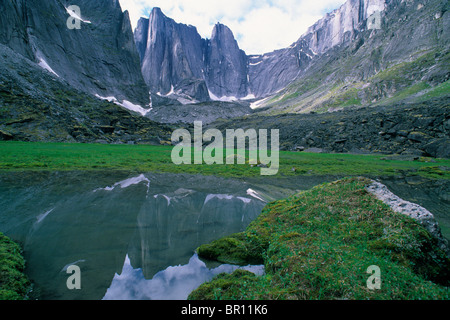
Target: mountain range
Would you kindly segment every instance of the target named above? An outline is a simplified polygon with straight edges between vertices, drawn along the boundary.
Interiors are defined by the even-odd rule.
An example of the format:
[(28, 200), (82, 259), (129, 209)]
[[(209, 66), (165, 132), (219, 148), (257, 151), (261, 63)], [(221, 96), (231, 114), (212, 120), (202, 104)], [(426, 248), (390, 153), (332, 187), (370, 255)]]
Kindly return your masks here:
[[(141, 18), (133, 33), (128, 12), (123, 12), (117, 0), (49, 0), (44, 2), (36, 0), (0, 1), (0, 56), (0, 137), (5, 140), (105, 141), (109, 143), (146, 142), (162, 143), (168, 139), (170, 128), (163, 124), (201, 120), (211, 123), (218, 119), (230, 119), (265, 115), (269, 117), (288, 113), (301, 114), (313, 112), (321, 114), (335, 111), (409, 103), (422, 103), (436, 99), (444, 114), (448, 111), (450, 67), (450, 13), (448, 0), (350, 0), (315, 23), (289, 47), (260, 55), (247, 55), (239, 46), (231, 29), (220, 23), (215, 24), (209, 39), (202, 38), (194, 26), (179, 23), (168, 17), (158, 8), (153, 8), (148, 18)], [(69, 8), (74, 5), (80, 8), (79, 29), (68, 28), (68, 20), (76, 16)]]
[[(276, 107), (285, 106), (285, 100), (290, 100), (292, 95), (300, 96), (305, 101), (294, 100), (295, 106), (289, 106), (288, 111), (299, 112), (336, 105), (335, 100), (340, 99), (349, 104), (364, 105), (390, 97), (400, 90), (421, 83), (420, 89), (424, 88), (431, 89), (449, 79), (448, 59), (449, 31), (448, 3), (444, 1), (423, 1), (349, 0), (338, 9), (328, 14), (311, 27), (290, 47), (261, 55), (246, 55), (239, 47), (230, 29), (219, 23), (215, 25), (210, 39), (202, 39), (195, 27), (177, 23), (164, 15), (159, 8), (154, 8), (148, 20), (142, 17), (135, 32), (135, 40), (141, 59), (143, 76), (152, 91), (161, 96), (182, 98), (183, 103), (212, 100), (228, 101), (261, 99), (272, 96), (268, 104)], [(376, 76), (388, 72), (393, 68), (397, 69), (405, 63), (421, 63), (435, 53), (439, 53), (434, 62), (426, 64), (408, 84), (389, 83), (389, 88), (379, 90)], [(331, 92), (331, 101), (322, 98)], [(326, 73), (324, 77), (317, 78), (318, 73)], [(306, 90), (303, 81), (308, 83)]]

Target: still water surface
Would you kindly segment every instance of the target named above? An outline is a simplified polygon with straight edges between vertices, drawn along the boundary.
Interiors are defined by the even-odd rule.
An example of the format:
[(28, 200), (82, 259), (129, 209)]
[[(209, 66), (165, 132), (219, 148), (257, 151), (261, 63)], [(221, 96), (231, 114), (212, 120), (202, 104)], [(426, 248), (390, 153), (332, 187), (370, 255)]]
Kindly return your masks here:
[[(305, 177), (292, 180), (259, 182), (177, 174), (132, 174), (124, 172), (106, 173), (51, 172), (47, 173), (13, 173), (0, 175), (0, 231), (22, 244), (27, 262), (26, 272), (35, 285), (31, 297), (35, 299), (77, 299), (81, 300), (118, 299), (136, 300), (147, 299), (169, 300), (186, 299), (190, 292), (219, 273), (234, 271), (238, 266), (212, 264), (200, 260), (194, 251), (200, 245), (230, 234), (242, 231), (259, 215), (267, 202), (285, 197), (298, 191), (308, 189), (317, 184), (334, 180), (339, 177)], [(416, 200), (430, 210), (435, 209), (444, 225), (448, 226), (448, 203), (444, 196), (449, 184), (429, 187), (419, 195), (414, 189), (417, 185), (386, 178), (385, 183), (400, 196), (406, 196), (406, 200)], [(69, 266), (75, 264), (81, 268), (81, 290), (68, 290), (66, 283), (69, 276), (66, 271)], [(248, 266), (244, 269), (259, 274), (264, 274), (264, 266)]]

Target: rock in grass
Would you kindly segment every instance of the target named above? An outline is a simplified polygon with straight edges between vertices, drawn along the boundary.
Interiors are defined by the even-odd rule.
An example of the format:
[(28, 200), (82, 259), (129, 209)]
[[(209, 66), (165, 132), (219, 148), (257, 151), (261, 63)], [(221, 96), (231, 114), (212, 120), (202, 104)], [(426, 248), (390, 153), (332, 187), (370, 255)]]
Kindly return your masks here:
[(447, 256), (450, 256), (450, 251), (448, 246), (448, 242), (442, 235), (439, 225), (434, 216), (431, 212), (417, 204), (404, 200), (389, 191), (387, 187), (379, 182), (373, 181), (366, 189), (380, 200), (391, 207), (394, 211), (410, 217), (416, 220), (434, 237), (438, 240), (440, 249), (446, 252)]

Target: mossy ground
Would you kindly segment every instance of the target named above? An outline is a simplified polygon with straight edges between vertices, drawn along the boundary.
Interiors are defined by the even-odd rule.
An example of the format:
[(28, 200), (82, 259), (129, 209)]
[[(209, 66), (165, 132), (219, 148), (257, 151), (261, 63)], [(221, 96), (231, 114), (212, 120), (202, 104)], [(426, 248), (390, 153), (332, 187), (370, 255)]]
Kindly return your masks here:
[(0, 232), (0, 300), (23, 300), (26, 296), (30, 287), (30, 283), (29, 281), (23, 272), (25, 267), (25, 261), (22, 255), (20, 246), (4, 235)]
[[(225, 263), (238, 262), (243, 265), (247, 263), (264, 263), (266, 272), (265, 276), (257, 276), (245, 271), (238, 271), (230, 275), (222, 274), (194, 291), (189, 298), (193, 300), (204, 299), (281, 299), (285, 300), (294, 299), (393, 299), (450, 299), (450, 293), (448, 289), (450, 262), (446, 255), (436, 246), (436, 242), (425, 229), (414, 220), (395, 212), (364, 189), (370, 180), (363, 178), (348, 178), (334, 183), (324, 184), (286, 199), (268, 204), (261, 215), (242, 233), (233, 235), (202, 246), (197, 250), (200, 257)], [(374, 264), (381, 269), (381, 290), (368, 290), (367, 285), (367, 268)]]

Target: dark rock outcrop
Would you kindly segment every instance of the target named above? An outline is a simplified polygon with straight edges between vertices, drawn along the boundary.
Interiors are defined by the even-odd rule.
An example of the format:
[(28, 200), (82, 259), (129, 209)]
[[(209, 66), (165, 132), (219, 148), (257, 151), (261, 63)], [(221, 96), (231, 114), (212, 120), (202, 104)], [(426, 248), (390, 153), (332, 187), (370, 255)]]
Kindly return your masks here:
[(161, 141), (166, 141), (170, 139), (172, 129), (154, 122), (145, 117), (132, 113), (116, 104), (98, 99), (92, 95), (75, 89), (64, 80), (44, 70), (40, 66), (0, 43), (0, 140), (56, 142), (109, 143), (147, 143), (159, 145)]
[(230, 102), (216, 101), (206, 101), (206, 102), (191, 104), (177, 104), (163, 103), (159, 105), (154, 105), (152, 110), (147, 117), (154, 121), (166, 124), (182, 123), (192, 125), (196, 121), (202, 121), (203, 124), (208, 124), (217, 120), (218, 119), (231, 119), (248, 115), (252, 113), (252, 111), (248, 104), (243, 101)]
[[(148, 91), (140, 71), (139, 57), (134, 42), (128, 11), (123, 12), (117, 0), (106, 0), (92, 1), (84, 0), (62, 1), (52, 0), (46, 1), (30, 0), (0, 1), (0, 15), (2, 26), (0, 33), (0, 43), (9, 47), (17, 53), (37, 63), (56, 77), (63, 79), (71, 86), (79, 90), (103, 97), (114, 97), (121, 102), (125, 100), (144, 106), (150, 103)], [(73, 4), (80, 8), (81, 14), (80, 29), (68, 29), (68, 20), (71, 16), (67, 8)]]
[(283, 150), (314, 152), (360, 153), (373, 153), (398, 154), (413, 159), (423, 156), (442, 158), (448, 158), (449, 142), (446, 124), (449, 120), (449, 104), (447, 98), (440, 98), (421, 103), (407, 104), (393, 104), (389, 106), (369, 107), (352, 110), (345, 110), (337, 112), (318, 114), (284, 114), (271, 116), (255, 113), (248, 117), (236, 119), (229, 121), (217, 121), (209, 125), (209, 128), (216, 128), (222, 131), (233, 128), (280, 129), (280, 145)]

